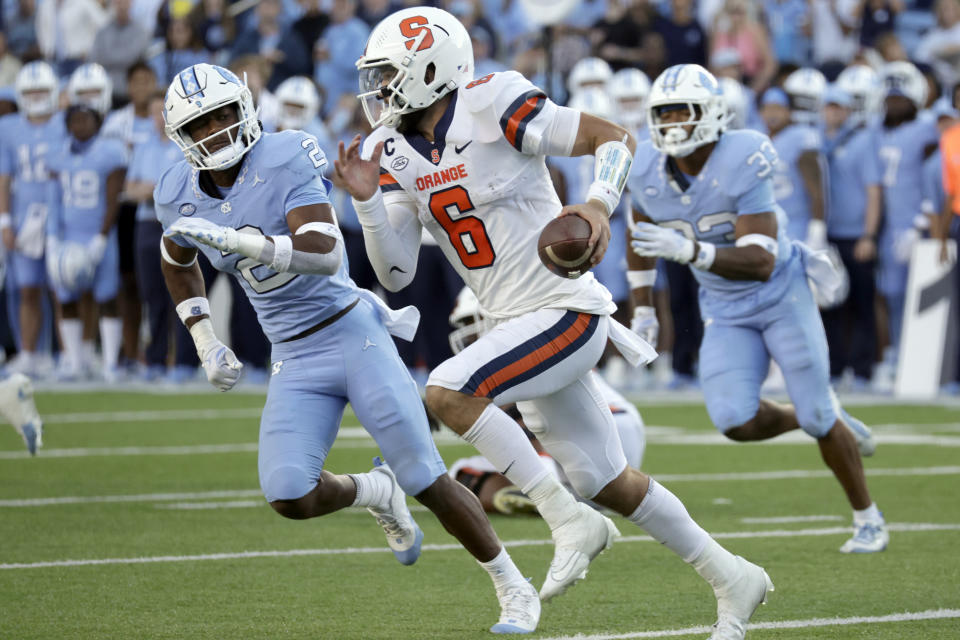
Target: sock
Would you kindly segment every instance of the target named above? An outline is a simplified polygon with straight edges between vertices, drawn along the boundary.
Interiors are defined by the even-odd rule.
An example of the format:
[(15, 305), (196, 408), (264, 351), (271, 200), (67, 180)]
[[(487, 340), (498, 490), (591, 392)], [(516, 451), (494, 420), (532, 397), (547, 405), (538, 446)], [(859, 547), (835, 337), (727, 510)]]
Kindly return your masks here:
[(116, 317), (100, 317), (100, 323), (101, 346), (104, 370), (108, 371), (116, 368), (119, 356), (122, 334), (122, 321)]
[(348, 474), (356, 484), (356, 496), (352, 506), (371, 507), (379, 507), (385, 505), (392, 494), (393, 486), (386, 474), (373, 472), (358, 474)]
[(711, 538), (689, 515), (681, 501), (667, 489), (650, 478), (648, 490), (640, 505), (628, 518), (659, 542), (682, 557), (685, 562), (691, 563), (701, 554)]
[(529, 488), (523, 488), (522, 491), (533, 501), (544, 520), (553, 531), (564, 524), (580, 512), (577, 507), (578, 503), (572, 494), (564, 488), (554, 476), (548, 474)]
[(877, 522), (883, 520), (883, 517), (874, 501), (866, 509), (853, 511), (855, 525), (861, 525), (868, 522)]
[(63, 343), (63, 354), (66, 362), (73, 371), (79, 371), (81, 366), (82, 358), (81, 352), (82, 346), (82, 322), (78, 319), (73, 319), (63, 318), (60, 323), (60, 332)]
[(529, 489), (541, 480), (549, 475), (549, 471), (518, 424), (498, 407), (489, 404), (471, 427), (462, 435), (463, 439), (471, 444), (514, 484), (535, 501), (534, 496), (530, 494)]
[(487, 562), (478, 562), (489, 574), (494, 584), (496, 590), (498, 594), (505, 588), (510, 585), (525, 581), (525, 579), (511, 559), (505, 548), (502, 547), (500, 553), (493, 559)]
[(81, 361), (83, 366), (90, 369), (94, 368), (95, 362), (95, 340), (83, 340), (81, 347)]

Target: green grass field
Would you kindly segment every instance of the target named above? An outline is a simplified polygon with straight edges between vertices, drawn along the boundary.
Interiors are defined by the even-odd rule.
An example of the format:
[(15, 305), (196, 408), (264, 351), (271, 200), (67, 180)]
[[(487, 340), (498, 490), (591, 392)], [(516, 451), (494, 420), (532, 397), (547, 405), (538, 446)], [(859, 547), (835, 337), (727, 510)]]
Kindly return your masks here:
[[(353, 639), (485, 638), (499, 613), (489, 578), (426, 511), (414, 511), (426, 535), (424, 553), (414, 567), (401, 567), (387, 549), (381, 530), (365, 511), (349, 509), (325, 518), (299, 522), (283, 520), (264, 503), (258, 488), (256, 464), (259, 395), (153, 395), (130, 393), (39, 393), (36, 400), (46, 419), (45, 447), (35, 459), (27, 458), (17, 433), (5, 426), (0, 434), (0, 639), (294, 638)], [(644, 467), (683, 499), (693, 516), (730, 549), (766, 566), (777, 588), (753, 619), (763, 625), (747, 634), (750, 639), (852, 638), (887, 639), (960, 639), (960, 501), (956, 490), (960, 466), (960, 409), (918, 406), (859, 407), (852, 412), (876, 427), (881, 442), (876, 456), (866, 461), (871, 491), (894, 529), (889, 550), (878, 555), (851, 557), (836, 552), (846, 538), (850, 513), (837, 484), (825, 474), (816, 446), (792, 435), (775, 444), (727, 445), (716, 442), (702, 405), (640, 407), (650, 429)], [(595, 561), (586, 580), (544, 608), (537, 637), (644, 638), (675, 637), (706, 638), (708, 632), (683, 633), (714, 621), (714, 599), (695, 572), (623, 519), (616, 520), (625, 539)], [(552, 553), (548, 530), (539, 518), (492, 518), (520, 568), (540, 586)], [(326, 465), (333, 472), (366, 471), (376, 450), (372, 441), (346, 428)], [(475, 452), (469, 447), (443, 437), (439, 447), (447, 462)], [(344, 426), (358, 426), (351, 415)]]

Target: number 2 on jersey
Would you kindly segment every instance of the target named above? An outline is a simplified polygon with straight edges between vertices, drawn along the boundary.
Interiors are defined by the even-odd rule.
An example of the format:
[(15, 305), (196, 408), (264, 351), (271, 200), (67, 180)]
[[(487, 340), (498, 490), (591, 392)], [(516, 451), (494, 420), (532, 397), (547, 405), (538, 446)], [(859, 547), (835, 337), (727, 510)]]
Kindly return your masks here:
[(432, 193), (428, 204), (432, 215), (443, 228), (464, 266), (472, 270), (491, 266), (495, 258), (495, 254), (483, 223), (478, 217), (468, 215), (452, 219), (447, 209), (454, 207), (460, 215), (475, 210), (467, 190), (461, 186), (455, 186)]

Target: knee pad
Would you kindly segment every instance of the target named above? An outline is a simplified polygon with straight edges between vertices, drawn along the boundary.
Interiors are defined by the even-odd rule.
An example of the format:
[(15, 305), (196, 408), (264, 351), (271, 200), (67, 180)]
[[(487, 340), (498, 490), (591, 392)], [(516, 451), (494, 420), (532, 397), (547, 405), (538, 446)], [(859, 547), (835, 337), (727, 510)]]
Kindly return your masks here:
[(282, 466), (272, 470), (266, 477), (261, 479), (262, 490), (268, 502), (279, 500), (295, 500), (304, 496), (312, 490), (317, 484), (317, 479), (309, 474), (304, 468), (292, 466)]

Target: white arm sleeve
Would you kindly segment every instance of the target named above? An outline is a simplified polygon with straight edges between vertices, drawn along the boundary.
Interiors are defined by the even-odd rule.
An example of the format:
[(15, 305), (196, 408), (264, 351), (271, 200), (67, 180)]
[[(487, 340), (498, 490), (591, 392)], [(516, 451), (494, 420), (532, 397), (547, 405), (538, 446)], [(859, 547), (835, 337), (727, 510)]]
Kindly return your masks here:
[(543, 109), (548, 112), (540, 117), (548, 117), (552, 115), (552, 120), (546, 125), (543, 136), (538, 139), (534, 153), (539, 155), (554, 156), (570, 156), (578, 133), (580, 115), (579, 111), (565, 107), (555, 105), (551, 110)]
[(417, 216), (417, 207), (414, 200), (399, 190), (384, 194), (378, 189), (373, 197), (366, 202), (352, 201), (362, 227), (367, 254), (381, 284), (389, 291), (398, 291), (412, 282), (416, 269), (421, 239), (422, 227)]

